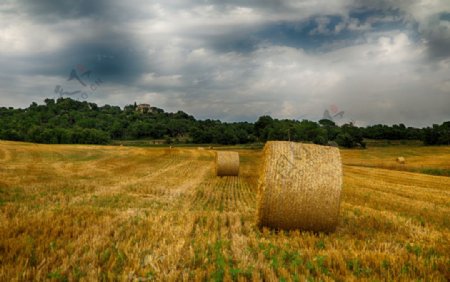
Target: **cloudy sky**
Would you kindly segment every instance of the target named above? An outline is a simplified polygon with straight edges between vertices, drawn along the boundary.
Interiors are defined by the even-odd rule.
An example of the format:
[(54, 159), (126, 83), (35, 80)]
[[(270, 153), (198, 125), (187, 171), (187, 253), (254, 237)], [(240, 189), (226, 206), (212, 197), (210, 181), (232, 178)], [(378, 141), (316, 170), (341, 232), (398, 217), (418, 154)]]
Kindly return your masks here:
[(332, 114), (345, 111), (342, 121), (354, 121), (357, 125), (404, 123), (409, 126), (423, 126), (450, 120), (450, 0), (233, 0), (229, 1), (213, 0), (109, 0), (42, 0), (38, 1), (0, 0), (0, 106), (26, 107), (34, 101), (42, 104), (44, 99), (62, 96), (96, 103), (122, 106), (133, 103), (147, 103), (171, 111), (183, 110), (201, 119), (212, 118), (227, 121), (255, 121), (257, 117), (266, 114), (279, 118), (319, 120), (326, 109)]

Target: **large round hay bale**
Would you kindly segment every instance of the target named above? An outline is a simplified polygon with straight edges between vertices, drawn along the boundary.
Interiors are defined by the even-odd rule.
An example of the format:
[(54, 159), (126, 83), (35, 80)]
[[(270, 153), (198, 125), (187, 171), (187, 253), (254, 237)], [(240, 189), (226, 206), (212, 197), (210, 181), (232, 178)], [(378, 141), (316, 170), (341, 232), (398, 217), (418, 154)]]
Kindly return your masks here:
[(396, 161), (401, 164), (405, 164), (405, 158), (401, 156), (399, 157), (397, 157)]
[(219, 176), (238, 176), (239, 172), (239, 156), (238, 152), (226, 151), (216, 151), (215, 164), (216, 162), (216, 175)]
[(330, 232), (335, 230), (338, 220), (342, 182), (342, 167), (339, 149), (334, 147), (288, 142), (267, 142), (264, 148), (264, 158), (259, 182), (258, 197), (258, 223), (260, 227), (266, 226), (271, 228), (288, 230), (295, 229), (319, 232)]

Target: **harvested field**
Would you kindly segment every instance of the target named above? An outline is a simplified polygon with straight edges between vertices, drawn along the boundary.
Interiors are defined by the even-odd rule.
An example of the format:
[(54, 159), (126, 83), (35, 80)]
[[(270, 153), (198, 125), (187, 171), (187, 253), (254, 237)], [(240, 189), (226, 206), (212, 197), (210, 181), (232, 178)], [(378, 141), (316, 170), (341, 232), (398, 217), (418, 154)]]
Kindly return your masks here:
[[(328, 234), (294, 231), (276, 231), (256, 226), (258, 168), (261, 162), (261, 150), (231, 149), (240, 153), (239, 177), (215, 177), (214, 151), (192, 148), (135, 148), (115, 146), (45, 145), (0, 141), (0, 281), (21, 280), (92, 280), (205, 281), (244, 281), (367, 280), (403, 280), (448, 281), (450, 277), (450, 178), (422, 173), (424, 168), (437, 171), (450, 169), (450, 147), (387, 147), (362, 150), (341, 150), (344, 178), (338, 227), (335, 232)], [(395, 159), (403, 155), (408, 161), (400, 168)]]

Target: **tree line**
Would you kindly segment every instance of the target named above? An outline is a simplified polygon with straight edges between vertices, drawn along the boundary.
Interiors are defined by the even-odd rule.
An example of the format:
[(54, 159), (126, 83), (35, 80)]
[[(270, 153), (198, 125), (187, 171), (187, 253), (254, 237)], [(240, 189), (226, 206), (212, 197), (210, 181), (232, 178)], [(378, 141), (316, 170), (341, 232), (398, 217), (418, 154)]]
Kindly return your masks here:
[(82, 102), (68, 98), (46, 99), (41, 106), (34, 102), (26, 109), (20, 109), (0, 107), (0, 139), (41, 143), (60, 144), (107, 144), (114, 140), (159, 139), (164, 139), (166, 143), (222, 144), (228, 145), (264, 142), (270, 140), (285, 140), (311, 142), (318, 144), (338, 145), (345, 147), (365, 147), (364, 138), (373, 139), (404, 140), (421, 140), (427, 145), (450, 144), (450, 121), (424, 128), (407, 127), (402, 124), (390, 126), (380, 124), (364, 127), (358, 127), (351, 123), (339, 126), (331, 120), (323, 119), (318, 122), (303, 120), (275, 119), (269, 116), (261, 116), (255, 123), (243, 122), (228, 123), (217, 120), (198, 120), (182, 111), (174, 113), (168, 113), (161, 109), (154, 107), (139, 111), (136, 104), (128, 105), (123, 108), (108, 105), (100, 106), (86, 101)]

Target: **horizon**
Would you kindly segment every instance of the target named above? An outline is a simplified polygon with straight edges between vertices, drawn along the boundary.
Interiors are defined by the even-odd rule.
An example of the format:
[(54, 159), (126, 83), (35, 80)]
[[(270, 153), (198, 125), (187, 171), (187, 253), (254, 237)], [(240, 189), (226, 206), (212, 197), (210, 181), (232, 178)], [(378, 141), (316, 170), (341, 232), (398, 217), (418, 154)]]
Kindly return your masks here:
[[(356, 124), (352, 121), (343, 118), (344, 112), (336, 112), (339, 111), (331, 106), (331, 115), (325, 113), (322, 117), (317, 120), (314, 120), (306, 118), (293, 119), (285, 118), (280, 118), (269, 116), (275, 120), (290, 120), (299, 122), (304, 121), (310, 121), (314, 122), (319, 123), (320, 120), (329, 120), (333, 122), (338, 126), (341, 126), (345, 124), (352, 124), (358, 127), (366, 127), (380, 125), (387, 126), (391, 127), (395, 125), (403, 125), (407, 128), (414, 128), (423, 129), (435, 125), (440, 125), (450, 121), (450, 120), (445, 120), (441, 122), (427, 125), (420, 127), (412, 126), (407, 124), (401, 123), (397, 123), (389, 124), (381, 123), (367, 124), (363, 126)], [(238, 123), (243, 122), (252, 123), (256, 123), (260, 117), (268, 115), (263, 115), (258, 116), (255, 120), (251, 121), (226, 121), (218, 119), (208, 118), (201, 119), (192, 114), (181, 109), (176, 110), (172, 111), (167, 111), (166, 109), (153, 105), (149, 104), (149, 106), (163, 110), (166, 113), (175, 113), (180, 111), (188, 115), (193, 117), (196, 121), (203, 121), (208, 120), (219, 121), (222, 123)], [(136, 107), (140, 105), (146, 103), (140, 103), (134, 102), (123, 106), (108, 104), (99, 105), (99, 104), (92, 102), (75, 100), (69, 97), (66, 97), (72, 100), (78, 102), (94, 103), (99, 107), (103, 107), (107, 105), (113, 107), (119, 107), (123, 112), (127, 106), (134, 106), (136, 103)], [(46, 106), (45, 100), (42, 104), (35, 101), (31, 102), (36, 104)], [(12, 107), (15, 109), (25, 110), (29, 108), (31, 104), (27, 107), (19, 108)], [(48, 99), (52, 99), (56, 104), (58, 99), (51, 98), (45, 98)], [(67, 98), (61, 97), (65, 99)], [(4, 106), (0, 106), (0, 108)]]
[(199, 120), (212, 119), (227, 122), (255, 122), (260, 116), (268, 115), (274, 118), (318, 121), (327, 114), (341, 118), (338, 122), (353, 122), (358, 126), (404, 124), (408, 127), (422, 128), (450, 120), (450, 2), (443, 0), (388, 1), (340, 0), (332, 3), (322, 0), (231, 1), (228, 5), (216, 0), (206, 1), (155, 1), (150, 4), (140, 0), (123, 3), (119, 1), (45, 1), (35, 2), (4, 1), (0, 6), (0, 22), (3, 27), (0, 36), (0, 62), (3, 67), (0, 77), (0, 107), (26, 108), (33, 102), (40, 104), (47, 98), (66, 97), (97, 104), (123, 107), (133, 101), (150, 104), (169, 112), (184, 111)]

